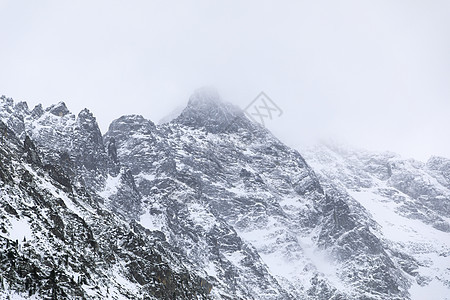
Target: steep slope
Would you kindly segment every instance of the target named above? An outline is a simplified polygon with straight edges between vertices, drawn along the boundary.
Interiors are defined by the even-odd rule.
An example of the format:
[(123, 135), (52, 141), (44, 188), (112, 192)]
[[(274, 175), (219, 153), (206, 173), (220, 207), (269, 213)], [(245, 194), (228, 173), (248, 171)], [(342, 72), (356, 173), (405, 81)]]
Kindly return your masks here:
[(308, 160), (321, 175), (323, 183), (352, 197), (357, 203), (362, 205), (376, 223), (372, 228), (379, 238), (390, 251), (396, 264), (409, 274), (413, 284), (410, 290), (413, 299), (448, 299), (450, 294), (450, 216), (449, 212), (450, 198), (449, 180), (450, 168), (450, 160), (433, 156), (426, 164), (413, 160), (406, 160), (392, 153), (373, 153), (334, 144), (323, 144), (304, 151)]
[(357, 299), (403, 299), (408, 297), (409, 282), (405, 273), (398, 268), (380, 241), (366, 224), (365, 216), (352, 214), (345, 197), (337, 193), (325, 193), (316, 176), (299, 153), (285, 146), (263, 128), (249, 121), (239, 109), (221, 102), (216, 94), (200, 92), (192, 96), (186, 108), (179, 117), (167, 124), (156, 126), (140, 116), (125, 116), (113, 122), (105, 137), (106, 143), (113, 141), (117, 148), (117, 159), (132, 170), (139, 192), (144, 196), (140, 221), (143, 226), (165, 232), (169, 241), (194, 262), (198, 270), (204, 270), (213, 283), (217, 298), (274, 299), (308, 298), (313, 299)]
[(27, 297), (31, 296), (44, 299), (73, 299), (77, 297), (85, 299), (103, 299), (107, 297), (114, 299), (144, 298), (149, 299), (207, 299), (211, 285), (201, 278), (187, 270), (192, 269), (184, 258), (178, 256), (167, 242), (161, 232), (151, 232), (134, 222), (128, 224), (107, 210), (91, 196), (83, 185), (73, 183), (61, 166), (43, 163), (38, 149), (27, 135), (23, 142), (18, 139), (13, 131), (0, 121), (0, 224), (0, 295), (15, 297)]
[(22, 141), (27, 134), (41, 150), (44, 162), (60, 166), (74, 182), (85, 186), (98, 201), (103, 202), (103, 197), (98, 197), (97, 193), (105, 187), (107, 180), (120, 174), (118, 181), (120, 185), (115, 188), (114, 195), (109, 195), (108, 206), (116, 213), (120, 214), (129, 219), (140, 210), (141, 197), (135, 187), (134, 179), (127, 168), (123, 168), (117, 162), (111, 150), (106, 149), (99, 127), (93, 114), (85, 108), (76, 116), (68, 110), (65, 104), (61, 102), (44, 109), (40, 104), (30, 111), (26, 103), (22, 102), (15, 104), (13, 100), (3, 96), (0, 100), (0, 119), (5, 122)]

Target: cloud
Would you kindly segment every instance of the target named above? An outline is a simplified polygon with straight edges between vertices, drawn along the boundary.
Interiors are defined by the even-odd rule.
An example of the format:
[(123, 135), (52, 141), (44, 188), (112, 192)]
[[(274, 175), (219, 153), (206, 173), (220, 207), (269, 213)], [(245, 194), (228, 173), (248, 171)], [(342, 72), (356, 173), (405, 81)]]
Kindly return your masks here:
[(450, 143), (445, 132), (449, 127), (450, 103), (450, 58), (447, 53), (450, 48), (450, 4), (446, 1), (421, 2), (417, 1), (313, 1), (230, 1), (222, 2), (200, 1), (46, 1), (34, 2), (4, 1), (0, 3), (0, 35), (2, 42), (0, 49), (0, 93), (35, 104), (41, 102), (47, 105), (63, 99), (74, 112), (88, 106), (97, 116), (104, 132), (109, 122), (123, 114), (139, 113), (157, 122), (175, 108), (186, 103), (191, 92), (200, 86), (215, 85), (226, 99), (244, 108), (260, 91), (265, 91), (285, 112), (282, 117), (267, 125), (288, 144), (297, 145), (317, 138), (332, 137), (363, 147), (391, 150), (423, 159), (432, 154), (450, 155)]

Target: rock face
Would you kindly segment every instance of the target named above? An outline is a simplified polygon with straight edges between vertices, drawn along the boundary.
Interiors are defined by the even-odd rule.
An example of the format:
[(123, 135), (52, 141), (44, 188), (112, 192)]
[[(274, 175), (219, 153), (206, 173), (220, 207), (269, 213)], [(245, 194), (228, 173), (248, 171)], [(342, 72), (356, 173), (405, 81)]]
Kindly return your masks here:
[(410, 294), (417, 299), (426, 298), (447, 299), (450, 294), (450, 216), (449, 212), (450, 198), (449, 176), (450, 172), (450, 160), (439, 157), (432, 157), (426, 164), (413, 160), (406, 160), (392, 153), (376, 153), (348, 148), (334, 144), (323, 144), (304, 151), (306, 158), (320, 175), (322, 182), (330, 189), (337, 190), (357, 204), (353, 209), (356, 214), (361, 214), (359, 204), (364, 208), (373, 231), (379, 238), (383, 246), (391, 255), (393, 263), (410, 277)]
[[(125, 197), (130, 203), (140, 198), (131, 173), (110, 161), (103, 146), (103, 139), (93, 116), (87, 111), (82, 111), (76, 120), (61, 104), (37, 115), (25, 109), (18, 111), (11, 100), (2, 99), (2, 119), (8, 122), (14, 130), (0, 121), (0, 247), (0, 295), (15, 298), (35, 296), (39, 299), (102, 299), (106, 297), (138, 299), (209, 299), (211, 284), (197, 274), (184, 258), (168, 243), (162, 232), (150, 231), (126, 216), (138, 213), (126, 204), (126, 214), (115, 214), (113, 206), (107, 207), (103, 204), (106, 200), (93, 191), (100, 186), (104, 187), (111, 174), (120, 178), (113, 198), (122, 201)], [(23, 143), (18, 137), (24, 136)], [(42, 147), (37, 146), (31, 137)], [(31, 129), (22, 132), (25, 127)]]
[[(16, 260), (1, 271), (6, 293), (35, 294), (42, 298), (56, 294), (59, 298), (79, 296), (87, 298), (99, 298), (106, 293), (126, 298), (191, 299), (409, 299), (432, 287), (448, 293), (449, 277), (448, 255), (450, 162), (443, 158), (433, 158), (426, 164), (402, 160), (392, 154), (370, 155), (364, 152), (345, 155), (338, 151), (320, 148), (306, 151), (306, 160), (296, 151), (285, 146), (265, 129), (247, 119), (238, 108), (222, 102), (215, 91), (202, 90), (195, 93), (179, 116), (166, 124), (158, 125), (138, 115), (124, 116), (112, 122), (107, 133), (103, 137), (94, 117), (87, 109), (74, 116), (62, 102), (46, 109), (39, 105), (30, 111), (24, 103), (15, 104), (11, 99), (2, 98), (0, 102), (0, 130), (5, 141), (0, 170), (3, 236), (16, 256), (27, 261), (18, 272)], [(401, 229), (405, 220), (416, 226), (410, 244), (392, 231)], [(28, 225), (26, 242), (13, 245), (16, 222)], [(375, 213), (385, 209), (402, 219), (395, 219), (393, 227)], [(26, 264), (34, 265), (41, 276), (37, 280)], [(25, 248), (45, 256), (39, 259), (23, 252)], [(441, 238), (440, 244), (430, 246), (431, 238)], [(1, 254), (8, 258), (8, 249)], [(70, 258), (65, 265), (65, 254)]]
[(128, 223), (110, 212), (93, 199), (84, 187), (73, 185), (61, 167), (49, 164), (43, 166), (37, 154), (37, 148), (27, 135), (24, 145), (5, 124), (0, 121), (0, 130), (7, 133), (1, 140), (0, 157), (0, 192), (1, 198), (0, 217), (0, 267), (1, 293), (5, 295), (28, 297), (33, 295), (43, 299), (73, 299), (77, 297), (89, 299), (103, 299), (107, 297), (158, 299), (208, 299), (210, 284), (196, 274), (191, 273), (183, 260), (166, 241), (162, 233), (152, 232), (134, 222)]

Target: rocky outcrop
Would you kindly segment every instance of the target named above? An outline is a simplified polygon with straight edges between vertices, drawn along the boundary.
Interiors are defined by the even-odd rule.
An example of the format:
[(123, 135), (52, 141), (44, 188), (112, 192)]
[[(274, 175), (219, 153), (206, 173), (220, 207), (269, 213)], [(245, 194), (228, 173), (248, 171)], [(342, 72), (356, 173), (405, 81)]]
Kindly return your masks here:
[(27, 135), (23, 144), (5, 124), (0, 121), (0, 129), (8, 133), (1, 139), (0, 162), (0, 258), (1, 262), (0, 271), (1, 294), (7, 297), (35, 297), (41, 299), (103, 299), (107, 297), (154, 299), (208, 299), (211, 288), (211, 284), (191, 271), (184, 259), (180, 257), (166, 241), (162, 233), (150, 231), (135, 223), (129, 224), (109, 211), (103, 208), (101, 204), (92, 200), (84, 186), (74, 185), (61, 168), (57, 165), (40, 163), (39, 150)]

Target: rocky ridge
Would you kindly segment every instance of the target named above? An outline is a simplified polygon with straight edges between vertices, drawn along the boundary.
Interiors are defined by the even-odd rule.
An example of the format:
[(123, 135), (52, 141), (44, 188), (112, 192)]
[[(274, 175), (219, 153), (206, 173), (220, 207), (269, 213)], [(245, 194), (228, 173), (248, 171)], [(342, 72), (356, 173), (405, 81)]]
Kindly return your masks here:
[[(348, 163), (345, 167), (353, 172), (351, 176), (340, 176), (343, 170), (336, 167), (334, 157), (316, 156), (307, 151), (306, 160), (296, 151), (284, 145), (265, 129), (247, 119), (238, 108), (222, 102), (217, 94), (203, 91), (193, 95), (184, 111), (169, 123), (158, 125), (138, 115), (124, 116), (112, 122), (107, 133), (102, 137), (94, 116), (85, 109), (76, 117), (61, 103), (44, 109), (40, 105), (30, 111), (24, 103), (16, 103), (3, 97), (0, 106), (0, 118), (17, 138), (36, 148), (27, 161), (42, 160), (42, 164), (51, 166), (56, 171), (45, 170), (50, 177), (52, 172), (68, 174), (71, 189), (80, 188), (88, 196), (80, 197), (79, 203), (97, 208), (127, 228), (132, 224), (151, 237), (158, 237), (168, 257), (167, 265), (174, 256), (174, 262), (169, 268), (182, 265), (188, 286), (193, 287), (196, 296), (222, 299), (408, 299), (433, 280), (420, 272), (422, 266), (411, 251), (406, 251), (385, 236), (380, 223), (365, 204), (349, 187), (370, 188), (373, 180), (391, 180), (402, 192), (421, 199), (425, 217), (419, 220), (445, 235), (449, 217), (436, 218), (448, 209), (448, 195), (439, 188), (413, 181), (404, 173), (398, 174), (395, 167), (384, 164), (362, 162), (365, 171), (358, 171), (359, 164)], [(449, 178), (445, 160), (436, 158), (429, 162), (428, 172), (439, 186), (448, 188)], [(153, 297), (163, 297), (144, 288), (152, 276), (146, 273), (138, 276), (123, 271), (124, 277)], [(160, 289), (181, 294), (185, 286), (176, 279), (168, 289), (163, 283)], [(414, 219), (413, 206), (405, 205), (404, 218)], [(141, 242), (133, 245), (141, 256), (148, 252)], [(443, 267), (440, 282), (446, 287), (449, 277)], [(107, 237), (93, 234), (96, 240), (115, 239), (114, 233)], [(386, 192), (385, 197), (396, 199), (397, 195)], [(88, 219), (99, 218), (94, 211)], [(133, 268), (139, 270), (144, 266), (138, 263)], [(310, 159), (318, 176), (309, 165)], [(121, 245), (117, 251), (124, 251)], [(104, 286), (110, 286), (105, 279)]]

